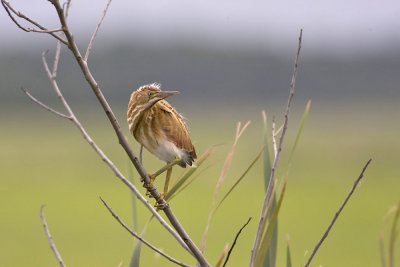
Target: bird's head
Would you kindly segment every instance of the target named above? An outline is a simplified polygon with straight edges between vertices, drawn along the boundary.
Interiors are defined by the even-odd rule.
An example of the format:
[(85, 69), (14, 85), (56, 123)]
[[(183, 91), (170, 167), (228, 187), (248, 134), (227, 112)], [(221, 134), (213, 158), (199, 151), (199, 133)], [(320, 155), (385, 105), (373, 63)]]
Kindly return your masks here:
[(153, 84), (144, 85), (132, 93), (131, 97), (131, 101), (133, 101), (138, 105), (144, 105), (145, 108), (149, 108), (159, 101), (171, 96), (175, 95), (180, 93), (177, 91), (162, 91), (161, 89), (161, 85), (157, 83), (153, 83)]

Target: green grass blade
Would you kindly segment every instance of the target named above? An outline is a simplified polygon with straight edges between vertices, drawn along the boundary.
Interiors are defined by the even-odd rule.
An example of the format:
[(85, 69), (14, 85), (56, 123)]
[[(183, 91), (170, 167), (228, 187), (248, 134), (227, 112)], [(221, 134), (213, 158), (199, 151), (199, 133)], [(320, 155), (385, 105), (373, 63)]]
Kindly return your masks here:
[[(136, 241), (136, 243), (132, 252), (132, 253), (129, 265), (131, 267), (138, 267), (140, 266), (140, 262), (141, 246), (142, 242), (138, 241)], [(133, 226), (132, 227), (133, 231), (137, 232), (138, 228), (138, 219), (137, 221), (138, 216), (137, 203), (137, 199), (135, 195), (131, 194), (132, 217)], [(130, 161), (128, 158), (128, 179), (134, 184), (135, 184), (135, 180), (134, 178), (132, 166)]]
[(138, 241), (136, 241), (135, 247), (134, 247), (132, 255), (130, 260), (129, 267), (139, 267), (140, 265), (140, 256), (141, 252), (142, 242)]
[(389, 255), (388, 266), (396, 266), (394, 265), (395, 253), (395, 246), (396, 240), (398, 236), (399, 232), (398, 228), (398, 224), (400, 217), (400, 201), (399, 204), (397, 206), (397, 210), (395, 215), (393, 221), (390, 233), (389, 240)]
[[(266, 191), (270, 180), (272, 168), (272, 160), (270, 156), (269, 141), (269, 134), (267, 124), (267, 115), (265, 111), (262, 111), (263, 125), (263, 134), (264, 146), (263, 157), (264, 183), (265, 189)], [(270, 249), (267, 251), (266, 258), (264, 262), (264, 267), (275, 267), (277, 247), (277, 235), (278, 231), (277, 226), (277, 222), (275, 228), (273, 231)], [(272, 204), (266, 217), (269, 218), (271, 213), (275, 210), (276, 206), (276, 198), (274, 193), (272, 199)]]
[(223, 197), (220, 201), (215, 210), (219, 210), (218, 209), (225, 200), (237, 186), (243, 179), (252, 168), (259, 159), (261, 156), (264, 150), (264, 147), (256, 156), (255, 158), (243, 173), (236, 181), (233, 185)]
[(290, 246), (289, 239), (287, 239), (287, 243), (286, 256), (286, 267), (292, 267), (292, 263), (291, 256)]
[(194, 175), (192, 175), (192, 178), (191, 178), (183, 185), (178, 189), (178, 191), (169, 198), (169, 201), (171, 201), (174, 197), (178, 195), (189, 186), (199, 177), (201, 176), (203, 172), (207, 171), (210, 167), (214, 165), (214, 163), (212, 163), (205, 167), (200, 171), (198, 172)]
[(306, 122), (308, 118), (311, 106), (311, 100), (307, 100), (309, 101), (307, 103), (301, 119), (299, 128), (297, 132), (294, 144), (291, 150), (289, 158), (289, 162), (291, 162), (293, 155), (296, 149), (298, 144), (303, 130)]
[(268, 224), (269, 225), (265, 224), (263, 233), (264, 231), (263, 237), (258, 247), (257, 246), (255, 261), (255, 266), (265, 266), (265, 262), (267, 258), (267, 253), (269, 250), (271, 243), (271, 241), (277, 221), (279, 211), (285, 194), (286, 186), (286, 181), (285, 181), (278, 201), (275, 209), (271, 215), (270, 219), (264, 221), (267, 222), (268, 220)]
[(270, 154), (269, 143), (269, 139), (268, 137), (269, 135), (267, 127), (267, 116), (265, 112), (266, 111), (262, 111), (263, 123), (263, 130), (264, 150), (263, 156), (264, 176), (264, 180), (265, 190), (266, 190), (268, 186), (271, 173), (272, 165)]
[(165, 200), (169, 200), (184, 184), (198, 169), (211, 155), (215, 150), (216, 146), (211, 146), (213, 147), (208, 148), (198, 159), (196, 162), (196, 167), (192, 167), (187, 170), (178, 180), (172, 187), (168, 192), (166, 196), (165, 195)]
[(225, 259), (227, 255), (229, 247), (229, 246), (228, 242), (224, 247), (223, 251), (221, 253), (215, 266), (216, 267), (222, 267)]

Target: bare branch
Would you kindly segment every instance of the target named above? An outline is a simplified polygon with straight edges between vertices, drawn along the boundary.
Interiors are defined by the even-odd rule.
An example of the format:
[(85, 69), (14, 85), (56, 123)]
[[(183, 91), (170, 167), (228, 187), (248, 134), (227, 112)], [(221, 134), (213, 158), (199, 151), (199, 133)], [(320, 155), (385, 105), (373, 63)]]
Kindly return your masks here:
[[(118, 138), (119, 142), (127, 154), (144, 182), (144, 185), (155, 200), (158, 206), (164, 207), (163, 211), (181, 238), (177, 241), (183, 240), (192, 254), (198, 261), (201, 266), (207, 266), (211, 265), (207, 261), (204, 256), (188, 235), (185, 230), (176, 217), (172, 212), (171, 208), (155, 187), (150, 183), (150, 178), (144, 167), (140, 164), (139, 160), (134, 153), (122, 131), (118, 121), (102, 92), (101, 88), (94, 78), (86, 62), (83, 58), (75, 42), (71, 32), (69, 30), (63, 10), (58, 0), (51, 0), (51, 2), (54, 6), (56, 10), (65, 35), (67, 39), (68, 45), (82, 71), (83, 74), (93, 91), (99, 102), (102, 106), (110, 122), (113, 127)], [(118, 176), (128, 187), (136, 189), (128, 180), (125, 181)], [(161, 216), (156, 219), (160, 220)]]
[[(164, 207), (163, 211), (174, 228), (176, 232), (171, 228), (157, 212), (147, 201), (130, 181), (126, 179), (110, 159), (108, 159), (102, 150), (95, 144), (74, 114), (59, 90), (56, 80), (56, 76), (59, 57), (59, 47), (58, 45), (52, 71), (51, 72), (45, 58), (45, 52), (43, 55), (43, 62), (48, 76), (57, 95), (69, 114), (71, 119), (81, 132), (84, 138), (92, 147), (100, 157), (112, 170), (115, 174), (139, 199), (154, 215), (161, 224), (176, 238), (179, 243), (195, 257), (201, 266), (210, 266), (204, 256), (191, 239), (172, 211), (169, 205), (156, 188), (150, 181), (150, 177), (131, 148), (129, 143), (122, 131), (118, 121), (102, 92), (101, 88), (93, 76), (86, 62), (80, 52), (69, 29), (67, 22), (68, 11), (71, 1), (69, 0), (62, 6), (59, 0), (48, 0), (55, 8), (65, 36), (66, 40), (55, 33), (51, 32), (48, 33), (67, 46), (72, 53), (80, 68), (84, 76), (104, 110), (118, 138), (118, 140), (132, 162), (143, 181), (144, 185), (155, 200), (158, 206)], [(17, 22), (14, 15), (19, 17), (38, 27), (41, 30), (47, 30), (46, 28), (19, 12), (15, 11), (9, 3), (5, 0), (0, 0), (10, 17), (18, 27), (25, 31), (28, 30)], [(94, 41), (97, 30), (96, 29), (93, 39)]]
[(97, 25), (95, 30), (91, 38), (89, 43), (84, 57), (84, 61), (88, 62), (88, 58), (93, 46), (95, 40), (98, 32), (103, 21), (105, 17), (112, 0), (108, 0), (108, 2), (105, 9), (104, 8), (103, 14)]
[[(4, 8), (8, 15), (15, 24), (22, 30), (26, 32), (47, 33), (63, 43), (63, 44), (67, 45), (67, 41), (60, 36), (55, 33), (60, 32), (64, 30), (62, 29), (63, 28), (50, 30), (46, 28), (30, 18), (26, 16), (22, 13), (21, 12), (16, 10), (12, 7), (10, 3), (5, 0), (1, 0), (1, 2)], [(23, 19), (35, 26), (39, 28), (39, 29), (30, 28), (22, 26), (17, 20), (14, 16), (14, 15)]]
[(40, 216), (44, 230), (48, 240), (50, 246), (58, 262), (61, 267), (65, 267), (66, 266), (62, 259), (61, 255), (57, 249), (56, 245), (53, 239), (49, 229), (47, 223), (44, 213), (44, 205), (42, 205), (40, 209)]
[(21, 87), (21, 89), (29, 98), (30, 99), (37, 104), (46, 110), (52, 113), (56, 114), (56, 115), (66, 119), (70, 119), (72, 118), (68, 116), (60, 112), (59, 112), (48, 106), (36, 98), (28, 92), (25, 88)]
[(111, 214), (118, 222), (121, 226), (125, 229), (133, 236), (146, 245), (151, 249), (157, 253), (164, 257), (168, 260), (180, 266), (188, 267), (187, 266), (189, 265), (184, 264), (168, 255), (144, 239), (138, 234), (129, 228), (119, 217), (105, 201), (100, 197), (100, 199), (105, 206)]
[(359, 176), (355, 181), (351, 189), (340, 207), (336, 212), (333, 218), (324, 233), (321, 238), (316, 245), (306, 263), (303, 267), (308, 267), (315, 255), (318, 250), (328, 235), (343, 209), (354, 192), (364, 175), (364, 173), (372, 160), (370, 158), (363, 168)]
[(298, 65), (298, 61), (301, 48), (302, 40), (302, 28), (300, 31), (298, 42), (298, 47), (296, 55), (290, 87), (290, 91), (284, 117), (284, 122), (280, 138), (277, 152), (275, 156), (271, 171), (269, 182), (264, 198), (263, 205), (255, 238), (252, 250), (251, 249), (250, 267), (254, 266), (256, 252), (262, 235), (262, 228), (265, 219), (267, 209), (271, 198), (271, 194), (274, 187), (275, 179), (275, 172), (278, 165), (281, 150), (288, 125), (288, 118), (291, 106), (295, 91), (295, 84), (297, 75)]
[(231, 247), (228, 252), (227, 256), (224, 262), (223, 267), (225, 267), (229, 259), (230, 255), (233, 250), (233, 249), (235, 246), (239, 236), (240, 236), (241, 233), (244, 228), (248, 225), (252, 218), (250, 216), (249, 219), (247, 221), (240, 229), (237, 233), (235, 237), (234, 241)]
[[(47, 52), (42, 53), (42, 58), (45, 69), (54, 91), (60, 100), (67, 111), (70, 120), (74, 123), (81, 133), (86, 141), (88, 142), (98, 155), (110, 168), (115, 174), (137, 197), (151, 212), (157, 219), (177, 240), (182, 246), (184, 248), (190, 252), (187, 246), (180, 236), (172, 229), (158, 213), (152, 205), (148, 203), (146, 199), (134, 185), (126, 178), (124, 176), (111, 160), (104, 153), (93, 140), (81, 124), (70, 107), (68, 103), (65, 99), (58, 86), (57, 80), (53, 74), (55, 72), (51, 72), (45, 57)], [(57, 65), (59, 62), (60, 49), (60, 46), (57, 46), (57, 50), (55, 54), (55, 57), (53, 69), (57, 69), (56, 63)]]

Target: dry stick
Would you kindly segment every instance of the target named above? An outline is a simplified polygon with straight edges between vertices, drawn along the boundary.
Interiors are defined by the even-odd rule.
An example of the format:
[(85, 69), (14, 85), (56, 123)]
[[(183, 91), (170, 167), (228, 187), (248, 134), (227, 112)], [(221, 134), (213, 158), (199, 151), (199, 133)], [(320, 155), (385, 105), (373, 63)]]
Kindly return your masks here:
[[(135, 155), (123, 133), (116, 118), (102, 92), (99, 86), (93, 77), (87, 63), (82, 57), (78, 49), (71, 32), (69, 30), (66, 22), (67, 12), (64, 15), (64, 11), (58, 0), (48, 0), (54, 5), (67, 41), (53, 33), (48, 33), (64, 44), (70, 49), (78, 64), (81, 69), (83, 74), (104, 110), (114, 129), (118, 138), (119, 142), (126, 152), (144, 182), (144, 184), (159, 205), (164, 207), (164, 212), (175, 229), (186, 245), (185, 245), (199, 262), (201, 266), (210, 266), (199, 249), (195, 245), (171, 210), (169, 206), (154, 186), (150, 184), (150, 179), (147, 173)], [(43, 30), (47, 30), (47, 29), (19, 12), (17, 12), (4, 0), (0, 0), (10, 17), (18, 27), (25, 31), (28, 30), (21, 26), (11, 14), (9, 8), (18, 16), (24, 19)], [(121, 176), (116, 175), (136, 194), (139, 194), (138, 198), (145, 201), (148, 204), (137, 189), (121, 174)], [(113, 165), (111, 161), (106, 163), (114, 170), (113, 171), (117, 174), (118, 169), (113, 169), (112, 167)], [(84, 130), (78, 121), (75, 122), (81, 131)], [(84, 135), (85, 139), (93, 146), (93, 141), (85, 138), (88, 137)], [(161, 216), (157, 216), (155, 217), (166, 227), (161, 220)], [(97, 148), (96, 152), (99, 154), (105, 154)], [(67, 7), (67, 11), (71, 1), (69, 0), (66, 5)], [(174, 231), (170, 232), (175, 236)], [(101, 158), (105, 161), (105, 158)]]
[(44, 230), (48, 240), (50, 246), (52, 251), (56, 258), (58, 262), (61, 267), (65, 267), (66, 266), (62, 259), (61, 255), (57, 249), (56, 245), (53, 239), (49, 229), (48, 226), (44, 213), (44, 205), (42, 205), (40, 209), (40, 216)]
[[(183, 248), (190, 251), (187, 246), (177, 233), (172, 229), (158, 213), (154, 208), (146, 199), (134, 185), (127, 179), (124, 176), (115, 165), (105, 154), (97, 145), (86, 131), (77, 118), (62, 94), (55, 77), (56, 73), (50, 71), (49, 67), (45, 58), (46, 52), (42, 54), (42, 58), (45, 69), (54, 91), (68, 113), (68, 116), (63, 117), (68, 119), (74, 123), (81, 133), (86, 141), (87, 141), (99, 156), (110, 168), (115, 174), (136, 196), (152, 213), (158, 220), (177, 240), (181, 244)], [(33, 97), (26, 91), (29, 98), (33, 101), (37, 103), (45, 109), (54, 113), (60, 115), (50, 108)], [(57, 50), (55, 54), (54, 64), (58, 64), (59, 60), (61, 46), (57, 46)], [(53, 70), (57, 70), (57, 66), (53, 66)]]
[(130, 229), (119, 217), (105, 201), (100, 197), (100, 199), (105, 206), (111, 214), (118, 222), (121, 226), (125, 229), (133, 236), (153, 250), (157, 253), (164, 257), (168, 260), (180, 266), (188, 267), (189, 266), (173, 258), (156, 247), (144, 239), (138, 234)]
[(105, 17), (112, 0), (108, 0), (108, 2), (105, 9), (104, 8), (103, 14), (99, 22), (98, 23), (94, 32), (93, 35), (92, 35), (84, 57), (84, 61), (88, 62), (88, 58), (91, 51), (96, 37), (102, 23)]
[(202, 266), (209, 266), (209, 264), (199, 249), (191, 239), (170, 208), (168, 204), (161, 196), (157, 189), (152, 185), (148, 174), (140, 163), (129, 144), (121, 129), (117, 119), (102, 92), (98, 84), (92, 75), (86, 61), (82, 57), (67, 24), (62, 8), (58, 0), (51, 0), (51, 2), (54, 6), (56, 10), (65, 35), (68, 41), (68, 47), (73, 54), (83, 74), (103, 108), (114, 129), (119, 141), (119, 142), (126, 152), (144, 182), (144, 184), (148, 191), (156, 201), (158, 205), (164, 207), (163, 210), (165, 214), (171, 223), (199, 263)]
[[(10, 3), (4, 0), (0, 0), (4, 8), (8, 15), (15, 24), (22, 30), (26, 32), (49, 33), (47, 34), (49, 34), (66, 45), (67, 45), (67, 41), (55, 33), (57, 32), (61, 32), (63, 31), (62, 27), (61, 29), (49, 30), (38, 23), (34, 21), (20, 12), (15, 10), (10, 4)], [(28, 28), (21, 25), (12, 14), (12, 13), (21, 18), (34, 25), (40, 29), (40, 30), (36, 29)]]
[(251, 255), (249, 267), (253, 267), (254, 266), (256, 251), (262, 236), (262, 227), (265, 219), (267, 209), (269, 205), (270, 198), (274, 185), (274, 181), (275, 171), (278, 165), (279, 157), (281, 152), (284, 139), (288, 125), (288, 117), (295, 90), (295, 85), (297, 73), (298, 65), (298, 60), (301, 48), (302, 38), (302, 30), (301, 28), (299, 37), (298, 46), (293, 72), (292, 79), (291, 77), (290, 91), (284, 117), (284, 122), (282, 130), (282, 133), (280, 137), (278, 148), (273, 164), (271, 171), (270, 179), (264, 199), (263, 206), (260, 217), (257, 231), (253, 246), (251, 251)]
[(335, 214), (332, 220), (321, 238), (316, 245), (311, 254), (304, 267), (308, 267), (318, 250), (328, 235), (331, 229), (335, 223), (343, 209), (354, 192), (362, 178), (363, 178), (365, 172), (372, 159), (369, 159), (367, 163), (366, 163), (359, 176), (355, 181), (350, 191), (342, 204)]
[(244, 228), (248, 225), (252, 218), (250, 216), (249, 219), (247, 221), (240, 229), (237, 233), (235, 237), (234, 241), (231, 247), (228, 252), (227, 256), (224, 262), (223, 267), (225, 267), (229, 259), (231, 252), (232, 252), (234, 247), (235, 247), (237, 240), (241, 233)]

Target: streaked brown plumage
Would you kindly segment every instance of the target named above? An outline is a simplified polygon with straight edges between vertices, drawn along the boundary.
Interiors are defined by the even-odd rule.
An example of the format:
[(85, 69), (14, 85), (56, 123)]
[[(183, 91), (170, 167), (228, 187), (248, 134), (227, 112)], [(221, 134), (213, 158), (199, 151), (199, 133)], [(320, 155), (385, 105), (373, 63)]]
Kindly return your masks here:
[(183, 118), (165, 99), (166, 98), (179, 93), (175, 91), (161, 91), (161, 86), (156, 83), (142, 86), (131, 94), (131, 97), (128, 105), (127, 118), (130, 131), (138, 142), (144, 146), (147, 150), (165, 162), (170, 163), (177, 159), (181, 159), (178, 164), (182, 167), (191, 166), (194, 160), (197, 156), (189, 135), (189, 132)]

